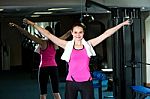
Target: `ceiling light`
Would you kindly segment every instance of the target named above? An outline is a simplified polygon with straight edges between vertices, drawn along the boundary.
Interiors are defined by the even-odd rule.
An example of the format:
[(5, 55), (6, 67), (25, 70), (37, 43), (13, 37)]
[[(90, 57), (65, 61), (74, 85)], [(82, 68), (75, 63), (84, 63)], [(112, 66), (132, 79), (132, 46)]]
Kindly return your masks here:
[(89, 23), (93, 21), (94, 21), (94, 17), (92, 15), (86, 14), (84, 16), (83, 14), (82, 22), (85, 23), (89, 22)]
[(52, 11), (59, 10), (64, 10), (73, 9), (71, 8), (52, 8), (48, 9), (48, 11)]
[(35, 12), (32, 14), (52, 14), (54, 12)]
[(146, 8), (144, 7), (140, 8), (143, 10)]
[(0, 11), (3, 11), (5, 9), (0, 9)]
[(106, 11), (108, 13), (112, 13), (110, 11)]
[(31, 17), (40, 17), (40, 15), (31, 15)]

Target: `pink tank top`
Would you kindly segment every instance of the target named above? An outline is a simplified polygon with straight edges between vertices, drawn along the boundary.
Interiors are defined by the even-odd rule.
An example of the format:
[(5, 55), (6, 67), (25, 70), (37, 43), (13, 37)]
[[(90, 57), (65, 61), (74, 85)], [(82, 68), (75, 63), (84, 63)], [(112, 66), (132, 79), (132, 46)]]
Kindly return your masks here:
[(92, 79), (90, 72), (89, 65), (90, 58), (88, 56), (86, 52), (86, 51), (85, 47), (84, 49), (80, 49), (80, 50), (73, 49), (71, 55), (69, 63), (69, 70), (66, 80), (71, 81), (75, 80), (76, 82), (80, 82), (87, 81)]
[(44, 50), (40, 50), (41, 59), (40, 66), (40, 67), (53, 66), (57, 66), (57, 64), (55, 60), (56, 51), (54, 47), (53, 43), (49, 43), (48, 41), (47, 46), (48, 47)]

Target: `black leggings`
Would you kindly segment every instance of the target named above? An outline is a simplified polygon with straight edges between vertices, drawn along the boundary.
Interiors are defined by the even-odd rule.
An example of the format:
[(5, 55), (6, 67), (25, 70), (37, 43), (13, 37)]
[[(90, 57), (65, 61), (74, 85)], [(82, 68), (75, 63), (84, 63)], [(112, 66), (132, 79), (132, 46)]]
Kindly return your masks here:
[(82, 99), (94, 99), (94, 90), (92, 84), (92, 82), (90, 81), (80, 82), (70, 81), (66, 81), (66, 86), (65, 99), (77, 99), (78, 94), (78, 90), (80, 92), (81, 96)]
[(58, 93), (59, 91), (58, 90), (59, 86), (58, 81), (59, 83), (58, 76), (58, 68), (55, 66), (49, 66), (47, 67), (42, 67), (39, 69), (39, 73), (38, 77), (40, 89), (41, 92), (40, 92), (43, 96), (43, 94), (47, 94), (47, 85), (49, 80), (49, 76), (51, 80), (51, 84), (53, 93)]

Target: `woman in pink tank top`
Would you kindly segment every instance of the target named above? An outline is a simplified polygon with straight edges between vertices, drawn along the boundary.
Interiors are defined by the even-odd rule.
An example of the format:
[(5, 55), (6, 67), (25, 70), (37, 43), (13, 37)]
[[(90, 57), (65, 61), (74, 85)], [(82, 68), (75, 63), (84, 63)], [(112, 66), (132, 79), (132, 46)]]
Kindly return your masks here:
[(83, 35), (84, 37), (84, 31), (85, 27), (80, 23), (73, 25), (71, 33), (73, 37), (73, 40), (71, 41), (61, 40), (63, 39), (58, 38), (52, 34), (48, 31), (39, 26), (33, 22), (29, 20), (25, 19), (26, 23), (32, 26), (47, 37), (53, 42), (64, 49), (66, 49), (65, 50), (62, 56), (62, 59), (66, 60), (66, 63), (67, 61), (69, 65), (68, 74), (66, 80), (66, 84), (65, 99), (77, 99), (78, 92), (82, 93), (81, 94), (81, 98), (84, 99), (94, 99), (94, 94), (92, 85), (91, 81), (92, 79), (90, 73), (89, 66), (90, 56), (96, 55), (95, 54), (92, 47), (94, 47), (100, 43), (104, 40), (112, 35), (118, 30), (125, 25), (130, 25), (130, 21), (128, 20), (125, 21), (107, 30), (102, 34), (95, 38), (94, 38), (87, 41), (84, 41)]
[[(49, 40), (44, 40), (40, 38), (38, 38), (30, 33), (19, 26), (13, 23), (9, 23), (10, 26), (13, 27), (14, 27), (20, 31), (21, 33), (29, 38), (34, 41), (41, 46), (39, 50), (41, 51), (39, 53), (41, 57), (39, 68), (38, 77), (40, 92), (40, 99), (46, 99), (47, 93), (47, 86), (49, 78), (50, 77), (51, 84), (53, 93), (54, 99), (61, 99), (61, 96), (60, 96), (58, 88), (59, 88), (58, 71), (57, 64), (55, 60), (55, 56), (56, 52), (55, 47), (56, 47), (54, 43)], [(60, 37), (60, 38), (65, 39), (69, 37), (70, 35), (70, 31), (67, 32), (67, 33)], [(53, 33), (53, 31), (51, 27), (47, 26), (45, 29), (51, 33)]]

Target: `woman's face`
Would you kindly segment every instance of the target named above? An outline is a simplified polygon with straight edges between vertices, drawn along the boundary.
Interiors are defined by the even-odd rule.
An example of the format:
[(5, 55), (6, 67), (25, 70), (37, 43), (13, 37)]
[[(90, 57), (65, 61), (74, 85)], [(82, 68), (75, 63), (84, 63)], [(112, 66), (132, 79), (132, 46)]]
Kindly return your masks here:
[(82, 40), (84, 33), (84, 32), (83, 28), (79, 26), (75, 26), (73, 29), (72, 34), (74, 39), (78, 41)]

